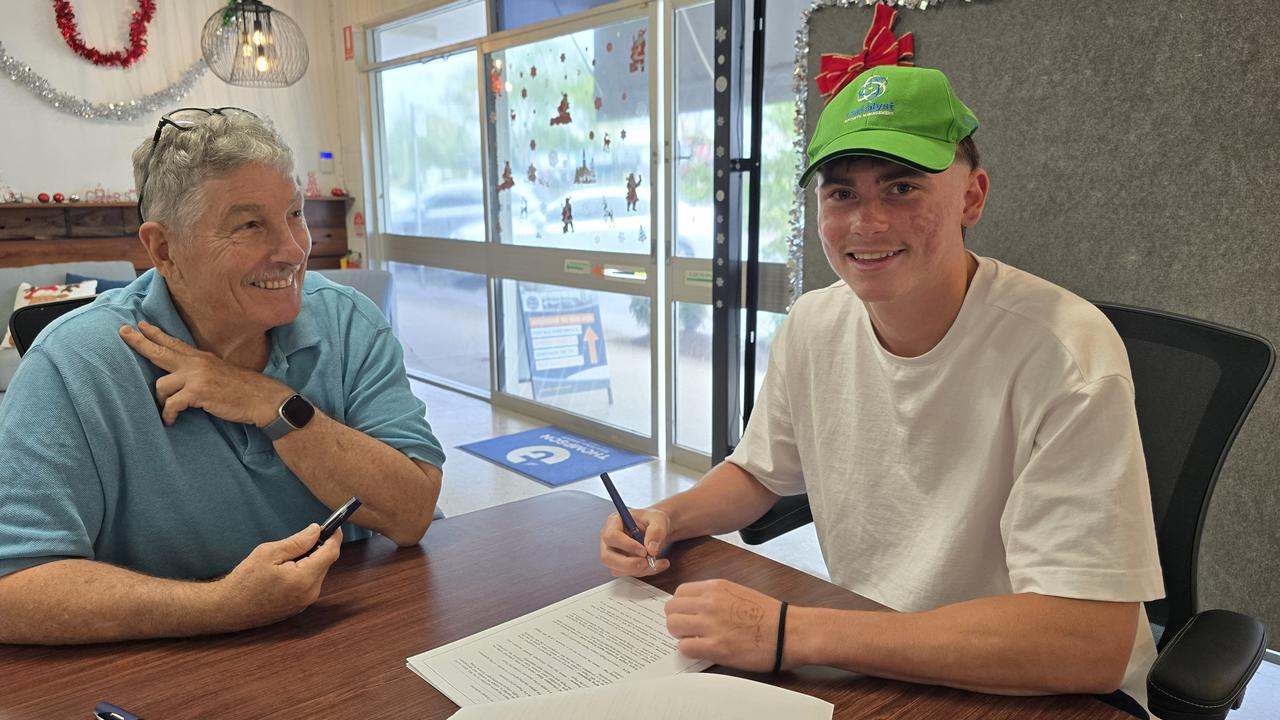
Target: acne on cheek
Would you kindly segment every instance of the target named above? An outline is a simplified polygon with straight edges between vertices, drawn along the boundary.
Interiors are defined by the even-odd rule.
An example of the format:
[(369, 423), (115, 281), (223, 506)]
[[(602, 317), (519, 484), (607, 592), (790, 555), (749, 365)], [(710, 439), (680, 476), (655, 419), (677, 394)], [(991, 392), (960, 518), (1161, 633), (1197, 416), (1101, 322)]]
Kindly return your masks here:
[(945, 213), (935, 210), (913, 213), (910, 217), (910, 225), (912, 236), (918, 238), (931, 238), (941, 232)]

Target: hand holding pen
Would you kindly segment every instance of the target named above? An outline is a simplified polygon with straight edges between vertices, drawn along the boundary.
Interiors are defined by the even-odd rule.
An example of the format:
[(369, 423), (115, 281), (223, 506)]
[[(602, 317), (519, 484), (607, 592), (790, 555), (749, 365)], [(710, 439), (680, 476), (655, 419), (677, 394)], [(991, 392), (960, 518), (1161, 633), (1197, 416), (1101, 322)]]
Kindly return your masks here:
[(669, 532), (670, 521), (666, 513), (655, 509), (627, 509), (606, 472), (601, 478), (618, 511), (609, 517), (601, 533), (600, 555), (602, 562), (614, 576), (628, 576), (641, 577), (661, 572), (670, 567), (670, 560), (656, 558)]

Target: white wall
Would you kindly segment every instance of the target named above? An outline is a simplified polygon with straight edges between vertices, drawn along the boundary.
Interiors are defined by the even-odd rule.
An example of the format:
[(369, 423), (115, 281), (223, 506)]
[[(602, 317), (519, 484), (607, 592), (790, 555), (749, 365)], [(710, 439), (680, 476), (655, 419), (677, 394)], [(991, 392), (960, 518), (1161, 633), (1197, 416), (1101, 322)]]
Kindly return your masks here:
[[(100, 183), (106, 190), (126, 192), (133, 187), (129, 153), (145, 138), (151, 137), (162, 111), (131, 123), (82, 119), (51, 108), (21, 85), (0, 76), (0, 179), (30, 197), (42, 192), (84, 193)], [(0, 7), (0, 39), (8, 53), (48, 79), (56, 89), (96, 102), (136, 99), (169, 86), (199, 55), (199, 35), (205, 20), (226, 2), (219, 0), (160, 0), (148, 34), (148, 52), (130, 68), (100, 68), (72, 53), (57, 29), (51, 3), (46, 0), (4, 0)], [(253, 89), (228, 86), (207, 70), (178, 106), (240, 106), (271, 118), (295, 152), (298, 174), (305, 184), (307, 171), (316, 170), (322, 192), (344, 184), (342, 141), (339, 131), (338, 66), (342, 61), (340, 36), (335, 32), (330, 3), (313, 0), (273, 0), (270, 4), (296, 20), (309, 42), (310, 65), (303, 79), (287, 89)], [(73, 5), (85, 44), (108, 52), (127, 45), (129, 13), (136, 8), (135, 0), (80, 0)], [(319, 151), (333, 152), (335, 160), (334, 174), (319, 175)]]

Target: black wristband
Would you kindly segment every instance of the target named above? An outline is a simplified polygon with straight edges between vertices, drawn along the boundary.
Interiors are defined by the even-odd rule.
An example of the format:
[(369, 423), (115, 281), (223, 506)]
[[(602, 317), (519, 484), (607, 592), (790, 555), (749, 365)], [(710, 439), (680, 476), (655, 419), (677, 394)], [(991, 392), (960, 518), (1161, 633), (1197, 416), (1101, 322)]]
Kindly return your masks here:
[(787, 601), (782, 601), (780, 606), (778, 624), (775, 661), (772, 671), (775, 674), (781, 671), (785, 636), (785, 629), (786, 613), (788, 605)]

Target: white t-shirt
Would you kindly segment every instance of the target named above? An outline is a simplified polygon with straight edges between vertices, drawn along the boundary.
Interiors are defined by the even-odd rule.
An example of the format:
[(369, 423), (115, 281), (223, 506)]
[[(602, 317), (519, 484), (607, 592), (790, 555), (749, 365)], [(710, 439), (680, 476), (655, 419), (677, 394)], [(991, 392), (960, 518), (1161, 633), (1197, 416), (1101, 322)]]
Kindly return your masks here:
[[(1147, 601), (1164, 597), (1149, 492), (1126, 349), (1106, 317), (1094, 305), (1040, 278), (986, 257), (980, 263), (954, 324), (934, 349), (914, 359), (891, 355), (879, 342), (863, 304), (843, 281), (801, 296), (774, 340), (765, 381), (741, 443), (729, 458), (778, 495), (808, 494), (823, 555), (835, 583), (896, 610), (911, 613), (976, 598), (1026, 592), (1103, 601)], [(1122, 690), (1146, 707), (1145, 677), (1156, 655), (1152, 636), (1143, 611)]]

